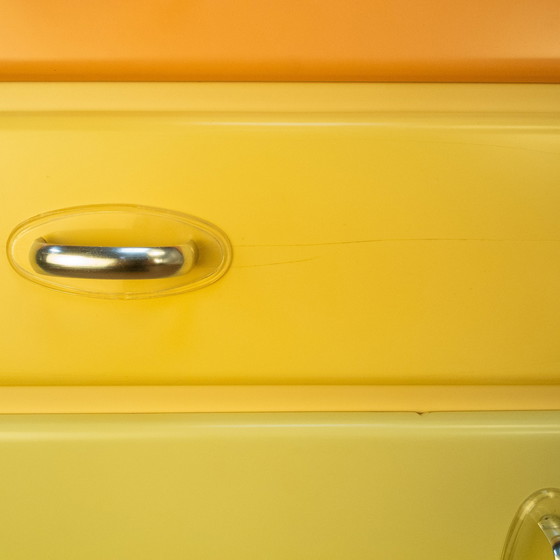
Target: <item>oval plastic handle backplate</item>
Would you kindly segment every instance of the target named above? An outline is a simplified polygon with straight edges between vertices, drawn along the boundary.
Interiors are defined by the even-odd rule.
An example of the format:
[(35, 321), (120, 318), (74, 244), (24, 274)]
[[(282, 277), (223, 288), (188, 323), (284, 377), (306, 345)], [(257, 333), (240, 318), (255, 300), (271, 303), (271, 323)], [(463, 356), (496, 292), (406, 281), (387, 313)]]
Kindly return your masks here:
[[(172, 295), (199, 289), (215, 282), (227, 272), (232, 260), (232, 248), (228, 237), (216, 226), (197, 217), (173, 211), (136, 205), (119, 204), (115, 205), (96, 205), (73, 207), (38, 215), (18, 225), (11, 234), (7, 246), (8, 259), (15, 270), (25, 278), (43, 286), (68, 293), (96, 297), (118, 299), (136, 299)], [(106, 254), (116, 258), (124, 251), (111, 251), (106, 248), (145, 248), (196, 247), (196, 260), (188, 267), (177, 267), (177, 274), (152, 274), (155, 278), (144, 275), (101, 275), (56, 275), (36, 265), (37, 239), (48, 245), (62, 247), (104, 247)], [(157, 267), (157, 259), (149, 264)]]

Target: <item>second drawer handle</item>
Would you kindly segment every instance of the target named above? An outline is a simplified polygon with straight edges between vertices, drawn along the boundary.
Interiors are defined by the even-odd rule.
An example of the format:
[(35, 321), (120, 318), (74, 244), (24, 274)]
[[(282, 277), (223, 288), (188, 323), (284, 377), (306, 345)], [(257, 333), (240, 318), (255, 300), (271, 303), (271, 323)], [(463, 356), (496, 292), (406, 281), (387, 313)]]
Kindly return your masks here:
[(522, 503), (511, 524), (502, 555), (502, 560), (525, 560), (528, 556), (528, 552), (539, 539), (543, 544), (546, 537), (551, 555), (546, 557), (546, 560), (560, 560), (560, 490), (555, 488), (545, 488), (533, 493)]

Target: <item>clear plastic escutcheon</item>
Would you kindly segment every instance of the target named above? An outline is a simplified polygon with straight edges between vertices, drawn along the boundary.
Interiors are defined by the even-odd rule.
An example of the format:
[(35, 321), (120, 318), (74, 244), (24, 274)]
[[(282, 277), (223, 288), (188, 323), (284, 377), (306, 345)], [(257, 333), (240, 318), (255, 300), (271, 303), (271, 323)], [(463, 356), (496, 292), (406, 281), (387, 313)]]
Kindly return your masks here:
[(531, 495), (522, 503), (513, 520), (507, 536), (501, 560), (560, 560), (560, 490), (555, 488), (540, 489)]
[(232, 248), (227, 236), (216, 226), (196, 217), (168, 210), (134, 205), (94, 205), (69, 208), (39, 215), (24, 222), (15, 228), (9, 239), (7, 248), (9, 261), (17, 272), (33, 282), (64, 292), (95, 297), (119, 299), (135, 299), (177, 294), (205, 287), (221, 278), (228, 271), (232, 258)]

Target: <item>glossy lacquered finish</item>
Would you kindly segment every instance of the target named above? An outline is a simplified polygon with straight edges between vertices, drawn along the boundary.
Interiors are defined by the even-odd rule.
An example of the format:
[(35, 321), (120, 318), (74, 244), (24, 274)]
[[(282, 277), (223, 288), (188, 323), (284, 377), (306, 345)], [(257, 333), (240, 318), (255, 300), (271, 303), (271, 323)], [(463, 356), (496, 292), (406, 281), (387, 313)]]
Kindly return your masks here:
[(509, 526), (520, 503), (537, 489), (560, 485), (560, 413), (345, 414), (39, 415), (0, 415), (0, 490), (4, 507), (0, 508), (2, 557), (18, 560), (34, 558), (60, 558), (137, 560), (200, 558), (208, 560), (263, 558), (274, 560), (365, 560), (383, 558), (414, 560), (499, 559)]
[(285, 0), (278, 2), (255, 0), (238, 0), (234, 2), (167, 0), (136, 0), (81, 2), (70, 0), (0, 0), (0, 80), (122, 80), (317, 81), (560, 82), (560, 6), (557, 0), (425, 0), (421, 2), (412, 0)]
[(555, 86), (353, 85), (241, 86), (180, 84), (146, 88), (134, 84), (109, 87), (110, 100), (102, 87), (30, 85), (5, 85), (0, 120), (0, 184), (8, 185), (1, 209), (0, 234), (5, 240), (20, 222), (46, 211), (93, 203), (127, 203), (156, 206), (205, 218), (226, 232), (233, 246), (233, 266), (222, 279), (200, 291), (149, 301), (103, 301), (46, 290), (18, 276), (4, 257), (1, 261), (0, 381), (16, 385), (51, 384), (229, 384), (461, 384), (555, 384), (560, 382), (560, 220), (560, 89)]

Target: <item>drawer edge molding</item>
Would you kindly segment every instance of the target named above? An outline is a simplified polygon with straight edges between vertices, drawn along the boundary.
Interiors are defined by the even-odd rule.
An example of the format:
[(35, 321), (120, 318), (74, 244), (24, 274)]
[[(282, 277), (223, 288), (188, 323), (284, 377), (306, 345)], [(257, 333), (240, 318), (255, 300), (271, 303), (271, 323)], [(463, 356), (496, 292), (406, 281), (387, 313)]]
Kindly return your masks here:
[(205, 386), (9, 386), (0, 387), (0, 414), (141, 413), (225, 412), (411, 412), (419, 413), (457, 411), (531, 411), (560, 410), (560, 385), (460, 386), (359, 386), (311, 386)]

